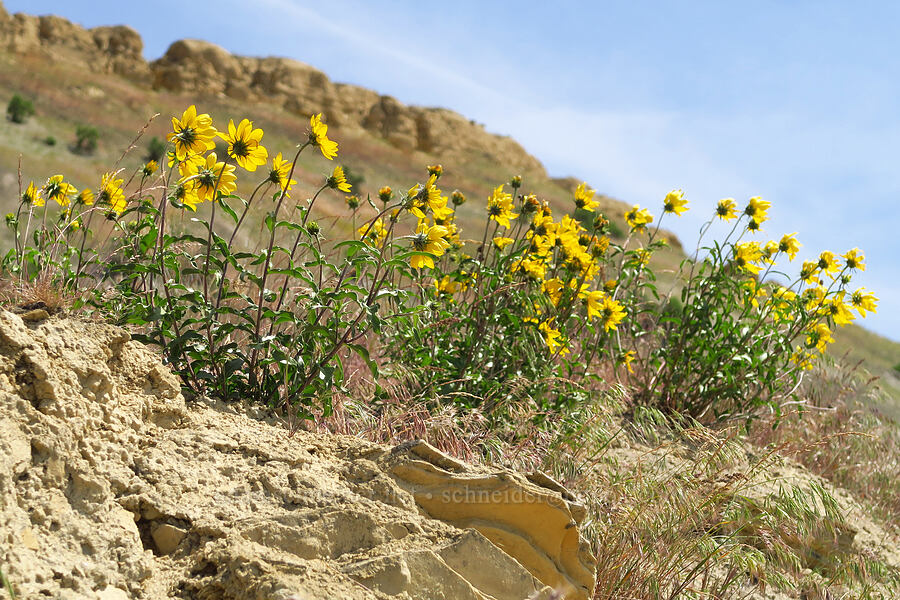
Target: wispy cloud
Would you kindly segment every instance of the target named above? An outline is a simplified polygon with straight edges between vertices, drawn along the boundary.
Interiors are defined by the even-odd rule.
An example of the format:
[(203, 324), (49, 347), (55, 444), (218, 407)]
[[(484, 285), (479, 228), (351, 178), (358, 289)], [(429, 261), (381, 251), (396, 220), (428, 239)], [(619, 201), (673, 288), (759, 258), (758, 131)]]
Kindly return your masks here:
[[(359, 48), (360, 52), (369, 55), (378, 55), (382, 58), (416, 72), (423, 80), (429, 84), (458, 90), (459, 94), (474, 94), (482, 98), (497, 99), (501, 97), (494, 89), (484, 86), (465, 76), (459, 70), (444, 68), (445, 61), (423, 54), (420, 48), (406, 44), (398, 44), (395, 37), (377, 34), (378, 29), (370, 26), (366, 27), (355, 26), (347, 19), (337, 19), (290, 0), (258, 0), (257, 4), (267, 7), (275, 14), (283, 14), (286, 18), (284, 22), (286, 27), (296, 28), (296, 23), (304, 23), (303, 30), (325, 33), (349, 45)], [(361, 6), (361, 10), (369, 10), (374, 17), (376, 7)]]

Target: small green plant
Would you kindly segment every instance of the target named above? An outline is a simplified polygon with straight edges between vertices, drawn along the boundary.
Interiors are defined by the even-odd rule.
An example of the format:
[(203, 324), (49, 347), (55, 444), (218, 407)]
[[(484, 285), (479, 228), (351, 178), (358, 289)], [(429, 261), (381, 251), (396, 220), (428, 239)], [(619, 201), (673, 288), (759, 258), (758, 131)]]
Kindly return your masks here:
[(74, 152), (81, 154), (92, 154), (97, 148), (100, 135), (97, 128), (89, 125), (85, 125), (81, 124), (76, 127), (76, 141), (74, 147)]
[(35, 113), (35, 109), (31, 100), (25, 98), (18, 94), (14, 94), (7, 106), (7, 118), (14, 123), (24, 123), (27, 119)]
[(145, 162), (154, 161), (160, 163), (165, 154), (166, 148), (166, 144), (161, 138), (154, 136), (149, 140), (145, 157)]
[(364, 175), (346, 165), (342, 165), (342, 169), (344, 170), (345, 177), (353, 190), (358, 191), (365, 180)]
[(56, 138), (52, 136), (46, 136), (48, 137), (44, 138), (43, 143), (48, 146), (55, 146), (57, 142)]
[(11, 600), (15, 600), (16, 596), (8, 579), (5, 575), (2, 569), (0, 569), (0, 582), (2, 582), (4, 588), (8, 594)]

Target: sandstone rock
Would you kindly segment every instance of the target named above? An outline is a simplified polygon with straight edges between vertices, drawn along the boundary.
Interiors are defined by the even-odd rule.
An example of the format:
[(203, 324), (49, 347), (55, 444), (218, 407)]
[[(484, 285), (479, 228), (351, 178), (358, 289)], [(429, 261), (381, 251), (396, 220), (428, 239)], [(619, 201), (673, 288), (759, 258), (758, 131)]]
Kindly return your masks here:
[(541, 164), (512, 139), (488, 133), (482, 127), (449, 110), (406, 106), (395, 99), (356, 86), (334, 83), (322, 72), (301, 62), (282, 58), (253, 58), (234, 56), (221, 47), (199, 40), (183, 40), (173, 43), (162, 57), (151, 64), (154, 87), (181, 92), (224, 94), (237, 99), (272, 102), (291, 112), (305, 116), (321, 112), (326, 115), (330, 123), (342, 127), (361, 127), (385, 139), (400, 149), (424, 151), (442, 157), (462, 159), (484, 156), (512, 169), (543, 178), (546, 174)]
[(52, 60), (70, 60), (81, 68), (87, 68), (97, 72), (115, 73), (139, 81), (150, 82), (150, 68), (142, 54), (143, 43), (138, 33), (126, 26), (99, 27), (92, 29), (86, 29), (61, 17), (50, 15), (36, 17), (18, 13), (10, 16), (0, 4), (0, 46), (4, 46), (8, 51), (16, 53), (43, 52)]
[(588, 547), (580, 538), (571, 503), (556, 483), (550, 487), (537, 485), (521, 475), (509, 472), (491, 473), (451, 470), (445, 468), (452, 459), (421, 442), (399, 454), (393, 452), (390, 469), (402, 487), (413, 495), (417, 503), (430, 516), (463, 528), (474, 528), (529, 570), (536, 578), (549, 587), (565, 591), (568, 597), (586, 600), (593, 593), (594, 563)]
[(151, 75), (149, 65), (143, 57), (143, 41), (139, 34), (128, 26), (101, 26), (90, 30), (96, 47), (104, 61), (104, 71), (122, 75), (136, 81), (147, 82), (151, 80)]
[(157, 550), (161, 554), (170, 554), (175, 551), (187, 533), (185, 530), (167, 523), (164, 523), (153, 527), (151, 534)]
[(299, 433), (290, 438), (282, 428), (215, 404), (186, 407), (174, 378), (152, 353), (116, 327), (57, 316), (30, 322), (11, 312), (0, 312), (0, 525), (0, 562), (20, 597), (137, 598), (186, 597), (236, 599), (425, 599), (519, 600), (550, 597), (556, 587), (573, 599), (585, 598), (593, 567), (577, 532), (577, 504), (563, 487), (546, 477), (472, 467), (420, 442), (389, 448), (347, 437)]

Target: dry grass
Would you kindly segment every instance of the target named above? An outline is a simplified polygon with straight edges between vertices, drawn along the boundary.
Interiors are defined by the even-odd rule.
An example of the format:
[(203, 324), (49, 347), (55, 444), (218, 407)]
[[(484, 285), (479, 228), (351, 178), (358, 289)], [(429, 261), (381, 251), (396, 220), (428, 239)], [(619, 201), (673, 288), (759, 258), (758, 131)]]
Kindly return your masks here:
[(31, 281), (4, 277), (0, 279), (0, 306), (21, 310), (44, 309), (51, 315), (63, 311), (71, 309), (79, 299), (72, 291), (54, 284), (49, 275), (39, 276)]
[[(545, 415), (523, 408), (507, 412), (507, 418), (498, 422), (485, 413), (447, 405), (435, 410), (435, 403), (411, 396), (415, 373), (397, 371), (389, 378), (378, 404), (367, 400), (375, 392), (367, 367), (351, 358), (345, 365), (350, 376), (350, 395), (336, 398), (332, 415), (313, 425), (318, 431), (348, 434), (387, 444), (422, 438), (446, 452), (471, 462), (547, 472), (585, 500), (590, 513), (582, 528), (599, 560), (595, 599), (743, 598), (767, 589), (789, 590), (806, 598), (891, 598), (895, 591), (896, 575), (876, 557), (861, 553), (846, 541), (847, 517), (827, 487), (811, 476), (803, 481), (780, 481), (772, 473), (784, 468), (785, 455), (794, 455), (803, 444), (787, 421), (781, 438), (762, 439), (756, 429), (752, 441), (765, 446), (764, 452), (753, 451), (742, 427), (716, 431), (693, 422), (675, 426), (660, 413), (631, 406), (625, 389), (615, 384), (590, 391), (592, 399), (567, 415)], [(814, 464), (837, 464), (837, 455), (857, 446), (847, 446), (848, 440), (862, 440), (861, 436), (835, 435), (829, 443), (808, 446), (811, 469), (826, 474)], [(834, 426), (818, 421), (820, 429), (810, 429), (808, 442)], [(835, 393), (831, 388), (818, 391), (825, 396)], [(842, 469), (845, 479), (854, 470)], [(868, 492), (884, 494), (883, 487)]]
[(795, 412), (782, 419), (778, 427), (773, 430), (771, 423), (761, 422), (751, 431), (750, 440), (759, 447), (778, 445), (784, 454), (795, 458), (808, 469), (849, 492), (896, 532), (900, 521), (900, 424), (874, 407), (882, 403), (873, 378), (862, 377), (856, 368), (835, 364), (821, 368), (808, 381), (803, 392), (813, 409), (803, 413)]

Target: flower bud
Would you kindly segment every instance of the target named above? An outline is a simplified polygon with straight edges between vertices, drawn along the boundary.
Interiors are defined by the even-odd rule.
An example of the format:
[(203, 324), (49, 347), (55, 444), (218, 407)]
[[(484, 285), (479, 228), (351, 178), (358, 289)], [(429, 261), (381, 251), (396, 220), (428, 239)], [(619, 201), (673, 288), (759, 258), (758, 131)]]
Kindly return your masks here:
[(535, 212), (540, 208), (540, 202), (534, 194), (530, 194), (523, 197), (522, 211), (527, 214)]

